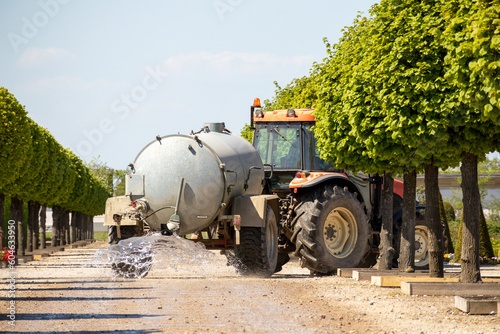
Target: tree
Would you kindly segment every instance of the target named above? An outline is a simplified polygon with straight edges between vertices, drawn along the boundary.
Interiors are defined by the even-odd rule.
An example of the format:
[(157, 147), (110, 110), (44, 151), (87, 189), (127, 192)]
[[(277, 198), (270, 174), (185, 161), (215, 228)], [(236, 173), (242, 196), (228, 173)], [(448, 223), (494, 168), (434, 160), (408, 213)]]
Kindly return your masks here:
[(128, 171), (124, 170), (115, 169), (113, 175), (113, 196), (121, 196), (125, 195), (125, 177)]
[(454, 93), (446, 103), (453, 107), (452, 120), (453, 144), (462, 151), (464, 157), (461, 164), (463, 199), (463, 228), (461, 262), (462, 268), (460, 282), (476, 282), (481, 280), (479, 268), (479, 248), (480, 198), (477, 170), (478, 157), (482, 158), (485, 153), (495, 150), (500, 146), (500, 96), (500, 81), (498, 70), (500, 58), (500, 39), (496, 30), (498, 20), (500, 16), (500, 4), (498, 0), (484, 0), (464, 1), (454, 0), (443, 2), (443, 14), (447, 27), (443, 34), (443, 43), (448, 50), (445, 61), (446, 69), (445, 77), (454, 88)]
[[(0, 175), (0, 206), (4, 207), (4, 203), (10, 200), (12, 216), (18, 223), (19, 236), (18, 240), (19, 254), (24, 251), (24, 243), (21, 238), (25, 225), (27, 232), (26, 244), (28, 248), (37, 247), (38, 215), (39, 206), (60, 206), (62, 211), (74, 210), (90, 215), (103, 213), (106, 199), (108, 195), (100, 181), (90, 173), (78, 157), (60, 145), (47, 130), (41, 127), (29, 118), (24, 108), (7, 89), (0, 87), (0, 166), (5, 172)], [(30, 209), (25, 213), (20, 213), (24, 204)], [(23, 217), (29, 217), (28, 225)]]
[(252, 143), (253, 139), (253, 131), (250, 127), (250, 125), (246, 124), (244, 124), (246, 125), (242, 128), (240, 133), (241, 137), (245, 139), (251, 143)]
[(12, 94), (4, 87), (0, 87), (0, 159), (0, 165), (4, 171), (0, 175), (0, 192), (10, 196), (13, 193), (10, 189), (20, 174), (26, 170), (26, 164), (29, 158), (28, 153), (30, 148), (31, 140), (30, 136), (31, 132), (31, 123), (24, 108)]
[(317, 68), (314, 64), (309, 75), (301, 78), (295, 78), (282, 89), (277, 82), (274, 82), (276, 88), (274, 98), (270, 100), (266, 99), (264, 102), (264, 109), (269, 110), (290, 109), (288, 108), (300, 109), (315, 108), (315, 104), (317, 100), (318, 89), (317, 80)]
[(102, 182), (106, 186), (110, 196), (113, 196), (114, 188), (114, 170), (108, 166), (106, 162), (101, 161), (100, 156), (91, 158), (90, 162), (85, 163), (85, 165), (98, 180)]
[[(320, 148), (324, 158), (333, 160), (338, 165), (353, 167), (369, 166), (368, 170), (403, 173), (421, 170), (426, 166), (427, 171), (433, 171), (440, 167), (457, 166), (460, 158), (449, 144), (447, 106), (443, 104), (451, 87), (444, 78), (443, 63), (446, 50), (439, 42), (439, 36), (445, 27), (439, 9), (439, 1), (396, 1), (388, 0), (372, 7), (369, 18), (357, 18), (353, 26), (348, 29), (338, 44), (328, 51), (330, 58), (325, 61), (320, 75), (323, 88), (319, 93), (320, 99), (317, 110), (318, 123), (316, 131)], [(430, 238), (430, 251), (436, 261), (431, 260), (431, 276), (442, 276), (442, 253), (440, 249), (440, 234)], [(431, 231), (440, 231), (440, 226), (438, 201), (427, 203), (426, 216), (432, 221)], [(437, 194), (437, 171), (427, 181), (426, 190)], [(412, 210), (406, 206), (403, 210)]]

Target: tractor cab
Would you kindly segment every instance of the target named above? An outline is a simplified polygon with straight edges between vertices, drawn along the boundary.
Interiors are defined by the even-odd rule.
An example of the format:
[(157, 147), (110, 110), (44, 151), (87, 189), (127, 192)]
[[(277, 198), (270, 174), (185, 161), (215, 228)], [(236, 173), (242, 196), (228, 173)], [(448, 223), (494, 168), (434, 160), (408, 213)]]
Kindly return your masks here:
[(313, 129), (315, 118), (313, 114), (314, 109), (296, 109), (264, 111), (260, 108), (260, 99), (255, 99), (254, 104), (251, 108), (252, 119), (250, 124), (254, 129), (254, 146), (259, 153), (264, 164), (269, 173), (272, 191), (278, 193), (290, 193), (290, 184), (298, 173), (309, 172), (339, 172), (332, 163), (328, 163), (321, 159)]

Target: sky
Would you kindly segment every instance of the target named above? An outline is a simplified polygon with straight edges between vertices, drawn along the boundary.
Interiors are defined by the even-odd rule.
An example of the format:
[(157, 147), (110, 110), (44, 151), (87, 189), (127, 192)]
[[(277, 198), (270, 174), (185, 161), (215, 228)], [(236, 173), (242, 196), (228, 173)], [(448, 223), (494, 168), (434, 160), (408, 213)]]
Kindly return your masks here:
[(307, 75), (313, 63), (322, 61), (326, 54), (323, 38), (335, 43), (341, 36), (343, 27), (351, 24), (359, 11), (367, 13), (375, 0), (301, 0), (179, 0), (175, 1), (89, 0), (50, 0), (28, 1), (0, 0), (0, 86), (6, 87), (23, 104), (33, 120), (51, 132), (59, 143), (88, 162), (95, 156), (112, 168), (123, 169), (133, 161), (141, 149), (158, 135), (185, 134), (199, 130), (205, 122), (224, 122), (229, 130), (237, 134), (249, 120), (249, 110), (254, 98), (269, 99), (274, 96), (275, 81), (283, 87), (293, 79)]
[(341, 37), (343, 27), (351, 25), (358, 12), (366, 13), (376, 0), (271, 0), (179, 0), (175, 1), (139, 0), (48, 0), (28, 1), (0, 0), (0, 86), (6, 87), (23, 104), (33, 120), (50, 131), (59, 142), (87, 162), (97, 157), (114, 169), (125, 169), (141, 150), (158, 135), (185, 134), (199, 130), (205, 122), (225, 122), (227, 128), (237, 134), (249, 120), (249, 108), (255, 97), (265, 100), (274, 96), (276, 82), (283, 87), (292, 80), (308, 74), (313, 62), (321, 62), (326, 55), (323, 37), (334, 43)]

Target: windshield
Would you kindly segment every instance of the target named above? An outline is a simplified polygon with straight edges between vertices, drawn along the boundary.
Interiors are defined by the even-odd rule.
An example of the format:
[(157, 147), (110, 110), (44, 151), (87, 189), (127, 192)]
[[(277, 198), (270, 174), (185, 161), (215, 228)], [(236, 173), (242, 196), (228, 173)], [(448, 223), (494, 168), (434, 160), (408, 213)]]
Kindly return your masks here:
[(271, 164), (276, 169), (298, 169), (326, 171), (334, 170), (333, 164), (327, 163), (319, 157), (319, 151), (317, 147), (317, 141), (312, 130), (313, 123), (305, 122), (295, 122), (287, 123), (272, 122), (268, 123), (257, 123), (255, 132), (254, 145), (259, 153), (264, 164)]
[(301, 169), (300, 132), (300, 124), (298, 123), (289, 124), (277, 123), (256, 124), (255, 141), (254, 146), (260, 154), (264, 164), (271, 164), (274, 168), (283, 169)]

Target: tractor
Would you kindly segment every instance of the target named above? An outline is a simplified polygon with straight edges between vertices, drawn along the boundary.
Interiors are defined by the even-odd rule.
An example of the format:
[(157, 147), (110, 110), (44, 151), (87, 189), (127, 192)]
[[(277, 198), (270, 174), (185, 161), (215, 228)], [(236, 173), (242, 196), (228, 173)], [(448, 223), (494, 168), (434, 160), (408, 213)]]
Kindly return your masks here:
[[(293, 109), (266, 111), (261, 108), (259, 99), (255, 99), (251, 109), (250, 127), (253, 131), (253, 146), (241, 137), (231, 134), (222, 123), (206, 123), (200, 131), (185, 135), (158, 136), (144, 147), (130, 166), (131, 171), (126, 177), (126, 195), (108, 199), (106, 204), (105, 225), (109, 226), (110, 243), (142, 234), (145, 227), (169, 235), (175, 234), (204, 244), (208, 250), (221, 250), (240, 273), (268, 276), (281, 270), (292, 254), (299, 258), (302, 266), (308, 268), (312, 274), (331, 274), (338, 268), (370, 267), (377, 261), (380, 229), (382, 178), (377, 175), (350, 172), (321, 159), (314, 134), (315, 117), (312, 109)], [(394, 180), (394, 232), (396, 249), (401, 224), (403, 188), (402, 181)], [(418, 223), (416, 231), (416, 265), (424, 265), (428, 262), (427, 241), (427, 227)], [(422, 212), (417, 210), (417, 222), (423, 221)]]

